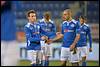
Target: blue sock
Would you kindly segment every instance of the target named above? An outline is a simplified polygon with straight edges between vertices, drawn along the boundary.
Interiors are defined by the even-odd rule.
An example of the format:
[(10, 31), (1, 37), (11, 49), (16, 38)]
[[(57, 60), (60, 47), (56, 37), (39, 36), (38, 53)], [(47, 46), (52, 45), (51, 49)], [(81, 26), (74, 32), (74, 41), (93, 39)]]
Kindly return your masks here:
[(43, 66), (40, 64), (36, 64), (36, 66)]
[(42, 62), (42, 66), (49, 66), (49, 60), (43, 60)]
[(42, 61), (42, 66), (45, 66), (45, 60)]
[(36, 64), (32, 64), (32, 66), (36, 66)]
[(39, 63), (35, 65), (38, 66), (42, 66), (42, 62), (41, 64)]
[(46, 60), (45, 62), (45, 66), (49, 66), (49, 60)]
[(86, 61), (83, 61), (82, 64), (82, 66), (86, 66)]

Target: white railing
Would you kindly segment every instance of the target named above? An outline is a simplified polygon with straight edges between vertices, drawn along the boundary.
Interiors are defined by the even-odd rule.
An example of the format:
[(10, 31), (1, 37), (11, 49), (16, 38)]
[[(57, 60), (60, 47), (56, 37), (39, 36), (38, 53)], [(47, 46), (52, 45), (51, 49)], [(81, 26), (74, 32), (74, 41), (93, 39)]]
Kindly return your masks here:
[[(88, 53), (87, 60), (89, 60), (98, 61), (99, 59), (99, 43), (93, 43), (92, 48), (93, 46), (93, 52), (92, 53)], [(61, 43), (54, 43), (52, 44), (53, 46), (53, 54), (51, 58), (50, 56), (50, 60), (60, 60), (60, 51)], [(20, 59), (28, 60), (27, 57), (26, 43), (19, 43), (20, 45)]]

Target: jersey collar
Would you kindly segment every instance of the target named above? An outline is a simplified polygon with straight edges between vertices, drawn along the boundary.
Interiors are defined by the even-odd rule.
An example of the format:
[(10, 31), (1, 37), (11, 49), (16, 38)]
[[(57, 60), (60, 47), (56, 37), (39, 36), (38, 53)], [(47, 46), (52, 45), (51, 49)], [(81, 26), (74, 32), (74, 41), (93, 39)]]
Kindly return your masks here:
[[(44, 21), (46, 23), (43, 17), (42, 21)], [(51, 22), (51, 19), (49, 19), (49, 22)]]
[(32, 23), (28, 22), (29, 25), (33, 25), (37, 23), (36, 22)]

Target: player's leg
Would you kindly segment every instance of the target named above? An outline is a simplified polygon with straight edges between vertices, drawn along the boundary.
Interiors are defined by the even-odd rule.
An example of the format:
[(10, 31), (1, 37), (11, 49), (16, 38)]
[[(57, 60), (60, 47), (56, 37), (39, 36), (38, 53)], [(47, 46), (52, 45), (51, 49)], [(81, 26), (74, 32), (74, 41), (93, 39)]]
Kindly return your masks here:
[(68, 60), (69, 54), (70, 56), (69, 48), (61, 47), (61, 66), (66, 66), (66, 62), (67, 63), (66, 61)]
[(43, 65), (44, 66), (49, 66), (49, 56), (45, 56), (44, 54)]
[(43, 53), (42, 60), (42, 66), (45, 66), (45, 55)]
[(42, 66), (42, 52), (43, 51), (39, 50), (37, 52), (37, 59), (36, 60), (37, 66)]
[(42, 56), (42, 66), (45, 66), (45, 41), (43, 40), (39, 42), (41, 43), (41, 48)]
[(28, 55), (28, 59), (32, 62), (30, 63), (32, 66), (36, 66), (36, 56), (37, 58), (36, 54), (37, 54), (35, 50), (29, 50), (27, 51)]
[(7, 66), (16, 66), (19, 60), (19, 52), (18, 43), (15, 41), (11, 41), (7, 42), (7, 44), (8, 45), (6, 49), (7, 51), (6, 50), (6, 55), (4, 59), (4, 65)]
[(71, 54), (70, 59), (71, 57), (70, 61), (72, 64), (72, 66), (79, 66), (79, 53), (77, 49), (75, 48), (72, 52), (71, 50)]
[(82, 58), (82, 66), (86, 66), (86, 61), (87, 51), (87, 47), (85, 46), (83, 47), (82, 48), (81, 54)]
[(79, 62), (74, 62), (76, 63), (72, 63), (72, 66), (79, 66)]
[(1, 41), (1, 66), (4, 66), (4, 58), (5, 58), (8, 45), (7, 44), (5, 41)]
[(51, 51), (52, 53), (51, 45), (49, 44), (50, 45), (46, 44), (45, 47), (43, 58), (43, 66), (49, 66), (49, 58), (52, 54)]
[(66, 66), (66, 61), (61, 61), (61, 66)]
[(82, 58), (82, 66), (86, 66), (86, 56), (85, 56), (83, 57)]

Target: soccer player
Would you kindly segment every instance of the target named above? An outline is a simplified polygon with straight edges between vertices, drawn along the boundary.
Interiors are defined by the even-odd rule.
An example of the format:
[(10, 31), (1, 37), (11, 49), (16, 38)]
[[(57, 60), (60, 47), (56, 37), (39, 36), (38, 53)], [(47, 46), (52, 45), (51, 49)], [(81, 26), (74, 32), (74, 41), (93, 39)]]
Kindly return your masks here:
[(19, 45), (16, 39), (16, 23), (15, 22), (16, 18), (12, 10), (12, 6), (13, 2), (11, 1), (1, 1), (1, 66), (16, 66), (19, 61), (20, 57), (19, 56), (19, 46), (18, 48)]
[[(41, 30), (42, 35), (47, 37), (49, 39), (47, 40), (53, 39), (56, 35), (56, 27), (54, 23), (51, 19), (50, 12), (45, 12), (42, 20), (40, 20), (39, 24), (40, 24), (42, 31)], [(52, 48), (51, 44), (47, 41), (41, 41), (41, 43), (42, 47), (41, 45), (43, 52), (43, 60), (42, 65), (45, 66), (49, 66), (49, 57), (52, 56)]]
[(76, 64), (78, 66), (79, 65), (78, 62), (79, 62), (78, 59), (78, 53), (75, 58), (70, 57), (72, 56), (72, 51), (75, 47), (80, 37), (80, 31), (79, 33), (80, 29), (79, 26), (80, 28), (80, 26), (78, 22), (76, 20), (72, 19), (72, 13), (71, 9), (68, 9), (64, 10), (62, 18), (63, 20), (61, 33), (59, 32), (57, 33), (57, 37), (52, 40), (54, 41), (58, 39), (63, 37), (63, 43), (61, 49), (61, 62), (62, 66), (66, 66), (67, 59), (68, 61), (70, 59), (72, 61), (70, 61), (74, 67)]
[(86, 66), (86, 62), (87, 50), (87, 36), (89, 39), (89, 52), (93, 51), (92, 50), (92, 42), (91, 31), (89, 25), (86, 24), (86, 20), (87, 21), (85, 17), (84, 16), (80, 16), (79, 20), (81, 25), (80, 30), (80, 39), (77, 44), (78, 50), (82, 58), (82, 66)]
[(31, 10), (27, 12), (27, 16), (28, 22), (25, 26), (25, 31), (27, 43), (27, 47), (28, 57), (31, 62), (31, 65), (34, 66), (38, 65), (40, 63), (36, 63), (42, 58), (38, 55), (41, 55), (41, 49), (40, 40), (46, 39), (44, 38), (46, 37), (41, 37), (41, 34), (40, 29), (41, 29), (39, 25), (36, 20), (36, 12), (33, 10)]

